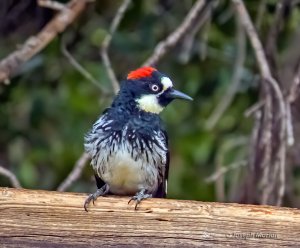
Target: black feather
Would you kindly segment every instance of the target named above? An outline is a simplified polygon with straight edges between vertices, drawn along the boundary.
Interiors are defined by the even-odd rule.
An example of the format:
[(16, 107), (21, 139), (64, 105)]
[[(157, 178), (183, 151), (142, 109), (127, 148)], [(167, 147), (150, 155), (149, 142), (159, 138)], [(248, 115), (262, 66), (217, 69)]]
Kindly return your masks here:
[[(168, 149), (166, 156), (166, 161), (165, 170), (163, 174), (162, 181), (159, 185), (156, 194), (155, 193), (154, 197), (159, 198), (166, 198), (167, 194), (167, 184), (169, 172), (170, 154), (169, 150)], [(166, 131), (164, 131), (165, 139), (168, 148), (168, 136)]]
[(96, 184), (98, 189), (102, 188), (105, 184), (105, 183), (95, 172), (95, 176)]

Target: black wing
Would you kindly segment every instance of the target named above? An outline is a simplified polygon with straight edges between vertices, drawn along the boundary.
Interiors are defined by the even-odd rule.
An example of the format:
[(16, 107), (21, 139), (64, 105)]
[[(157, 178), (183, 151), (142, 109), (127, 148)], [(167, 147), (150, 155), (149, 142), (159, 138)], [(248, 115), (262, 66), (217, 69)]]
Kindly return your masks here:
[(168, 137), (166, 132), (164, 131), (163, 131), (165, 138), (166, 146), (168, 150), (166, 154), (166, 158), (165, 171), (161, 174), (163, 174), (163, 176), (162, 180), (154, 197), (159, 198), (166, 198), (167, 194), (167, 185), (169, 170), (170, 155), (168, 147)]
[(105, 183), (95, 172), (95, 176), (96, 184), (98, 189), (102, 188), (105, 184)]

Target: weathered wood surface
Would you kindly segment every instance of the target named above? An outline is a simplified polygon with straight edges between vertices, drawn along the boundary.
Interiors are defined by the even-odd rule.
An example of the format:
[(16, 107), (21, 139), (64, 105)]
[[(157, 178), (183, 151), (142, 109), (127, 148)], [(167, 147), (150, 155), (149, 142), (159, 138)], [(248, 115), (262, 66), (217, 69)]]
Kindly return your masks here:
[(215, 203), (161, 199), (146, 199), (135, 212), (134, 205), (127, 205), (129, 197), (103, 197), (98, 199), (94, 206), (90, 206), (88, 214), (83, 208), (83, 203), (86, 198), (85, 194), (0, 188), (0, 247), (85, 247), (172, 247), (223, 247), (227, 246), (246, 247), (278, 247), (287, 246), (300, 247), (300, 210), (296, 209), (261, 206)]

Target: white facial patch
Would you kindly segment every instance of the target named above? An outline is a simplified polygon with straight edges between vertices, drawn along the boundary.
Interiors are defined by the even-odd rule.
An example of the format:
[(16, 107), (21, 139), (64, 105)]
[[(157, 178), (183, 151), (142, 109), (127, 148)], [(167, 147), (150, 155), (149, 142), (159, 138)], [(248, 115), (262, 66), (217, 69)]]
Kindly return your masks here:
[(144, 111), (153, 113), (158, 114), (163, 110), (163, 108), (158, 102), (157, 95), (153, 95), (152, 94), (148, 95), (144, 95), (140, 98), (135, 101), (138, 103), (138, 107), (142, 110)]
[(161, 80), (161, 82), (163, 86), (163, 91), (167, 90), (169, 88), (173, 87), (173, 84), (171, 80), (169, 79), (171, 78), (166, 77), (162, 77)]

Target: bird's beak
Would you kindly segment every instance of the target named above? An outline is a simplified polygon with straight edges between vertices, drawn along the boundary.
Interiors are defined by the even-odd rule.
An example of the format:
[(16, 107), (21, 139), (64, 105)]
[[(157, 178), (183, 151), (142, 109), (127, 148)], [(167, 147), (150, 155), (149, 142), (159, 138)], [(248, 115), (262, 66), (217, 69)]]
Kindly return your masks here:
[(173, 99), (181, 99), (188, 100), (192, 101), (194, 99), (189, 96), (179, 91), (174, 89), (169, 89), (171, 90), (167, 93), (168, 97), (172, 98)]

